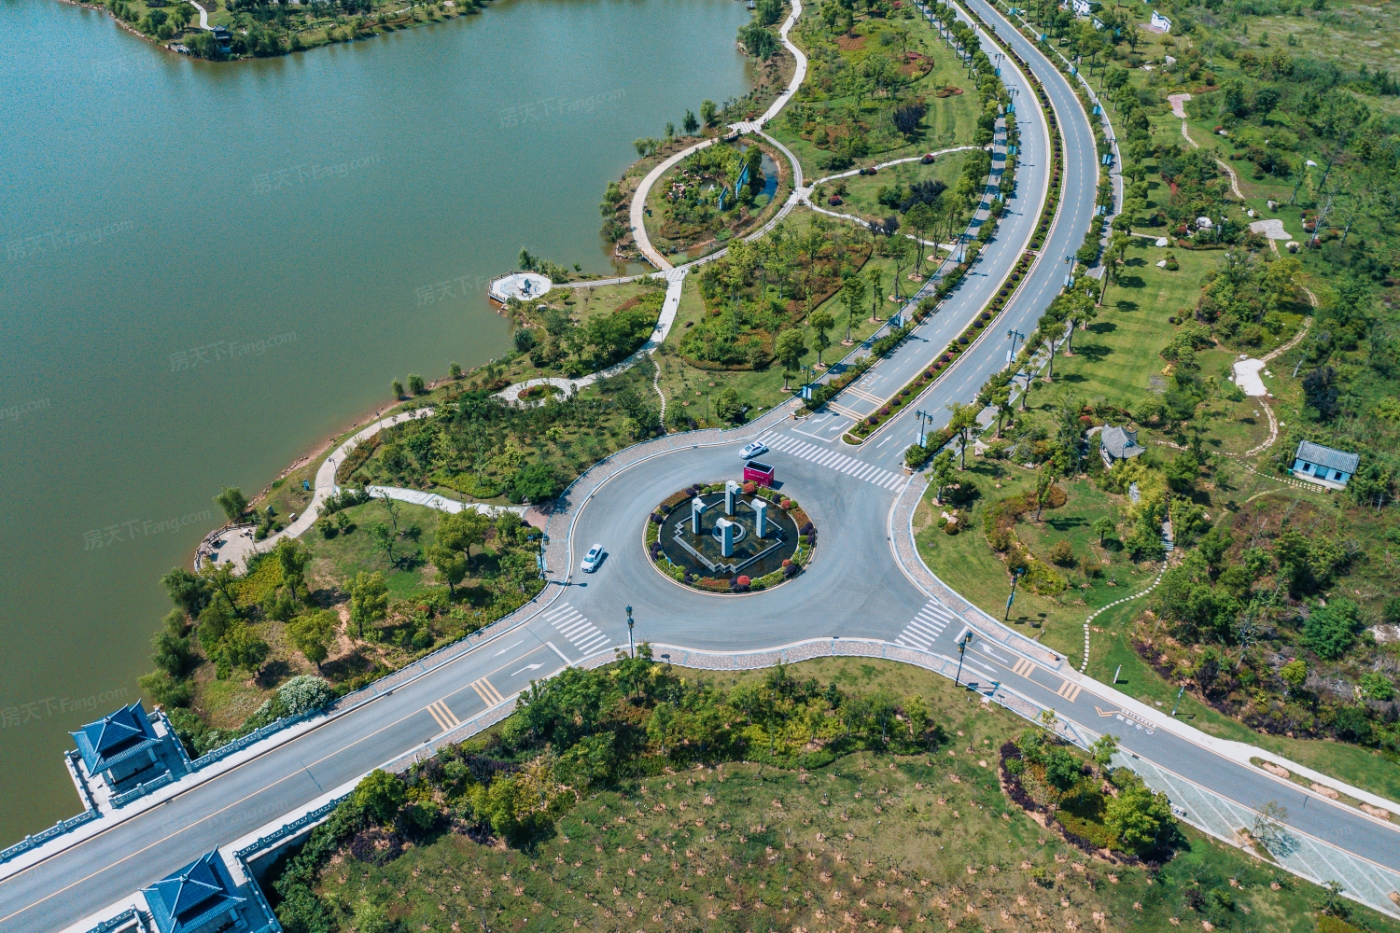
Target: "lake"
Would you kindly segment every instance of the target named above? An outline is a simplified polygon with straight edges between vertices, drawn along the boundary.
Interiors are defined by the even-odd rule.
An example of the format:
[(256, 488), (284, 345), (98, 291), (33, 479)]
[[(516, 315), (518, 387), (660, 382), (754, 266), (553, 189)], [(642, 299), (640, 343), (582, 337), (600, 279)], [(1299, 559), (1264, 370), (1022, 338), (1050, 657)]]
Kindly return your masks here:
[(742, 96), (751, 85), (734, 33), (750, 16), (736, 0), (501, 0), (479, 15), (277, 59), (212, 65), (167, 53), (122, 31), (104, 14), (47, 0), (7, 0), (0, 8), (0, 245), (0, 478), (0, 787), (0, 845), (81, 809), (60, 759), (72, 729), (138, 697), (136, 678), (150, 669), (149, 642), (169, 604), (157, 581), (222, 520), (212, 498), (225, 483), (253, 494), (297, 458), (365, 414), (390, 403), (389, 382), (413, 372), (434, 379), (454, 360), (468, 368), (506, 352), (509, 328), (484, 300), (485, 281), (513, 267), (518, 250), (599, 273), (614, 269), (599, 233), (603, 187), (636, 158), (632, 139), (657, 135), (703, 100)]

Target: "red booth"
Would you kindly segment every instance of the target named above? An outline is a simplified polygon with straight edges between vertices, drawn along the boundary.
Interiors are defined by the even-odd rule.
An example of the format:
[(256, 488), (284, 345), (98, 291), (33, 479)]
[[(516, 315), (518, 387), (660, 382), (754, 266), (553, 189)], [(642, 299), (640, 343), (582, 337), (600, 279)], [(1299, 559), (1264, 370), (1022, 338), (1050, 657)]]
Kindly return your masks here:
[(760, 486), (771, 487), (774, 479), (774, 470), (772, 466), (761, 463), (752, 459), (745, 464), (743, 478), (746, 482), (753, 482)]

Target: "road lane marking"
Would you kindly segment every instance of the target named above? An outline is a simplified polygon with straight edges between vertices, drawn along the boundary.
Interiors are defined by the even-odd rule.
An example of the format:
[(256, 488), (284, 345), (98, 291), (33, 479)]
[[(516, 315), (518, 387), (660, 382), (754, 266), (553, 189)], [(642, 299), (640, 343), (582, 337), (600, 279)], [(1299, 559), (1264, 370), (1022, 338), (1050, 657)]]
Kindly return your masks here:
[(956, 618), (947, 608), (935, 600), (930, 600), (918, 612), (896, 639), (896, 643), (922, 650), (928, 650), (932, 643), (941, 635), (948, 624)]
[(451, 711), (443, 700), (439, 700), (424, 707), (444, 732), (460, 724), (460, 721)]
[(1026, 679), (1031, 679), (1031, 675), (1037, 667), (1032, 661), (1022, 658), (1013, 665), (1012, 672)]
[(587, 656), (607, 644), (611, 639), (603, 633), (581, 613), (575, 609), (568, 603), (564, 603), (561, 607), (545, 614), (546, 620), (577, 649)]
[(535, 663), (522, 668), (514, 672), (512, 672), (510, 676), (515, 676), (524, 672), (536, 670), (544, 665), (541, 663)]
[(1073, 682), (1066, 680), (1056, 692), (1056, 694), (1071, 703), (1073, 703), (1083, 688)]
[(525, 643), (521, 640), (495, 653), (494, 657), (498, 657), (504, 654), (508, 651)]
[(475, 681), (470, 685), (486, 704), (488, 708), (496, 706), (504, 702), (504, 698), (485, 676)]

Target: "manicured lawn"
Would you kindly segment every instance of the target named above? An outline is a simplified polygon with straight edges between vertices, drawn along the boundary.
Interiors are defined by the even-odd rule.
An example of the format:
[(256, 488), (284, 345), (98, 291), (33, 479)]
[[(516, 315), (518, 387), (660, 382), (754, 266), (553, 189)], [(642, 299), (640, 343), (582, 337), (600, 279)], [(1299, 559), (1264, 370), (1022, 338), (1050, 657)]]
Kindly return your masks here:
[[(868, 219), (881, 218), (895, 213), (895, 209), (878, 204), (877, 195), (881, 188), (902, 185), (906, 191), (913, 182), (939, 180), (951, 188), (959, 177), (963, 166), (971, 155), (970, 150), (942, 155), (932, 164), (924, 165), (917, 162), (905, 163), (883, 170), (874, 176), (855, 176), (841, 180), (846, 190), (842, 196), (845, 205), (831, 209)], [(826, 183), (819, 192), (823, 200), (833, 192), (837, 183)]]
[[(835, 659), (793, 665), (791, 673), (866, 691), (922, 696), (948, 740), (922, 757), (853, 754), (809, 773), (742, 764), (650, 775), (580, 799), (528, 852), (442, 829), (410, 842), (398, 858), (373, 857), (374, 847), (348, 848), (323, 869), (315, 890), (339, 930), (359, 929), (375, 907), (408, 931), (421, 929), (719, 931), (859, 928), (1022, 930), (1057, 928), (1126, 930), (1165, 931), (1174, 917), (1185, 930), (1245, 917), (1260, 929), (1312, 933), (1320, 889), (1185, 828), (1185, 847), (1157, 873), (1111, 865), (1070, 847), (1007, 801), (997, 785), (996, 768), (999, 745), (1029, 726), (1007, 712), (984, 706), (938, 677), (890, 662)], [(1188, 906), (1217, 889), (1235, 902), (1230, 912)], [(1374, 930), (1395, 930), (1394, 922), (1358, 907), (1357, 918)], [(759, 672), (718, 678), (726, 686), (765, 675)]]
[[(1217, 263), (1220, 253), (1197, 253), (1156, 247), (1151, 240), (1134, 237), (1117, 284), (1109, 287), (1107, 300), (1087, 329), (1076, 332), (1073, 342), (1074, 356), (1058, 355), (1055, 365), (1055, 382), (1079, 395), (1087, 404), (1102, 400), (1115, 407), (1131, 408), (1149, 391), (1165, 389), (1168, 379), (1161, 372), (1168, 365), (1157, 353), (1170, 342), (1178, 329), (1167, 318), (1189, 312), (1196, 304), (1202, 274)], [(1154, 265), (1170, 251), (1175, 253), (1181, 268), (1172, 272)], [(1042, 385), (1032, 390), (1032, 402)]]

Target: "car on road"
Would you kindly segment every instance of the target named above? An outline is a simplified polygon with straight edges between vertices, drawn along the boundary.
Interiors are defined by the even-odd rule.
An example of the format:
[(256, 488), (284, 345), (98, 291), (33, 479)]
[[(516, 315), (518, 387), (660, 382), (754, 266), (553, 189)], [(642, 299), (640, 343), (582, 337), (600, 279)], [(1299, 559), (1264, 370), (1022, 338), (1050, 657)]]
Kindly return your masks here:
[(595, 543), (589, 550), (583, 559), (581, 566), (582, 573), (591, 573), (595, 571), (601, 563), (604, 556), (604, 550), (602, 545)]
[(768, 452), (769, 448), (764, 444), (757, 442), (753, 442), (743, 448), (740, 454), (741, 459), (748, 460)]

